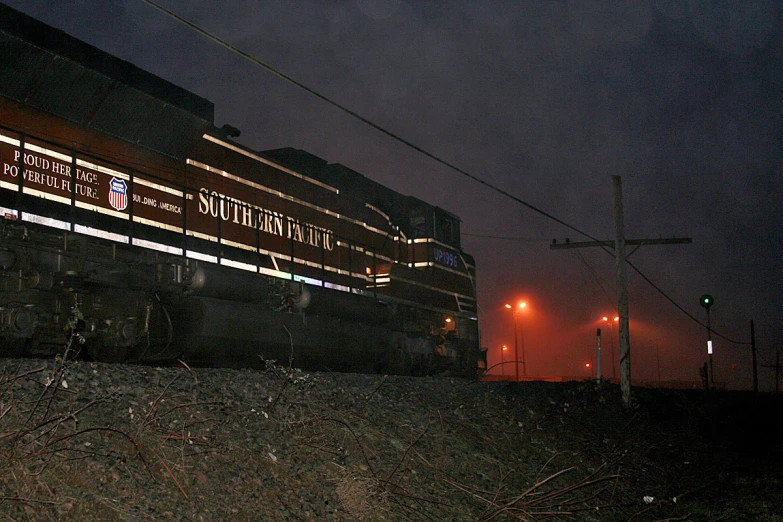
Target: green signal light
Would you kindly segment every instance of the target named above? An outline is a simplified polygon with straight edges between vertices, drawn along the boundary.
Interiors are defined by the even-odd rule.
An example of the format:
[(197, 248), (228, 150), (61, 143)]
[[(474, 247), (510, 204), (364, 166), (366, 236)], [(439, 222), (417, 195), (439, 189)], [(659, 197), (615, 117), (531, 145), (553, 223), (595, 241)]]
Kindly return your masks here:
[(700, 301), (700, 303), (703, 307), (708, 308), (713, 305), (714, 301), (713, 297), (710, 295), (704, 294), (706, 295), (701, 296)]

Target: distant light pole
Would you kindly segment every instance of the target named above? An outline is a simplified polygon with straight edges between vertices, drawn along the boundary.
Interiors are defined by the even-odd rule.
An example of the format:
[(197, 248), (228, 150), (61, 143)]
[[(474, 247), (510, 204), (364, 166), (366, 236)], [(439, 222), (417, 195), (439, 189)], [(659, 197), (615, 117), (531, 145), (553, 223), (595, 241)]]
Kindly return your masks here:
[(597, 328), (596, 335), (596, 380), (597, 384), (601, 384), (601, 328)]
[(601, 319), (606, 322), (608, 327), (610, 331), (610, 343), (612, 366), (612, 376), (614, 380), (617, 380), (616, 367), (616, 361), (614, 349), (613, 338), (613, 322), (619, 322), (619, 317), (615, 316), (614, 320), (610, 322), (609, 317), (605, 316)]
[[(519, 303), (517, 307), (513, 307), (509, 304), (505, 304), (506, 309), (513, 309), (514, 328), (515, 372), (515, 380), (519, 382), (519, 340), (518, 329), (519, 331), (518, 322), (518, 313), (527, 306), (525, 301)], [(526, 369), (524, 347), (524, 339), (522, 339), (522, 360), (523, 376), (526, 376)]]
[(504, 344), (501, 349), (501, 353), (502, 365), (501, 363), (502, 369), (502, 375), (505, 376), (505, 351), (506, 353), (508, 347)]
[(710, 308), (714, 303), (714, 298), (710, 295), (706, 294), (701, 296), (700, 301), (701, 306), (705, 308), (707, 323), (707, 350), (709, 358), (709, 380), (713, 388), (715, 387), (713, 364), (713, 345), (711, 337)]

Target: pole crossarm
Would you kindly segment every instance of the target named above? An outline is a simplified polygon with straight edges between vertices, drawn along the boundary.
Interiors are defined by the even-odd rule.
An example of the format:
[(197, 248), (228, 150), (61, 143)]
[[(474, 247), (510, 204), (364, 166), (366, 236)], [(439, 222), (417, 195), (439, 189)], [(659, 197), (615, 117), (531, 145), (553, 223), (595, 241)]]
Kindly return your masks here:
[[(550, 249), (554, 250), (561, 249), (596, 247), (602, 247), (615, 248), (615, 240), (598, 241), (572, 242), (568, 240), (560, 244), (556, 239), (550, 245)], [(629, 239), (625, 240), (625, 245), (630, 246), (657, 245), (662, 244), (688, 244), (692, 243), (692, 238), (676, 238), (641, 239)]]

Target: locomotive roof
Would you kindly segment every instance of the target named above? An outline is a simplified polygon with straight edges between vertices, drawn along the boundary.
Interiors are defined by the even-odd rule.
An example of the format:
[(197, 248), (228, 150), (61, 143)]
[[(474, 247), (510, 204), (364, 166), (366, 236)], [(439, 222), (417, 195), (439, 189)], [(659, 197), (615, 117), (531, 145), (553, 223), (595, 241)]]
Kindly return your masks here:
[[(418, 213), (436, 214), (438, 219), (448, 219), (456, 222), (460, 221), (459, 217), (439, 207), (427, 203), (417, 198), (401, 194), (339, 163), (331, 163), (306, 151), (293, 148), (282, 148), (262, 152), (266, 157), (286, 167), (311, 177), (336, 188), (349, 197), (375, 206), (391, 217), (393, 222), (401, 226), (409, 237), (418, 237), (409, 225), (412, 215)], [(457, 237), (455, 246), (459, 246)]]
[(90, 128), (177, 158), (182, 158), (190, 144), (204, 133), (214, 120), (214, 104), (201, 97), (9, 7), (0, 3), (0, 95)]

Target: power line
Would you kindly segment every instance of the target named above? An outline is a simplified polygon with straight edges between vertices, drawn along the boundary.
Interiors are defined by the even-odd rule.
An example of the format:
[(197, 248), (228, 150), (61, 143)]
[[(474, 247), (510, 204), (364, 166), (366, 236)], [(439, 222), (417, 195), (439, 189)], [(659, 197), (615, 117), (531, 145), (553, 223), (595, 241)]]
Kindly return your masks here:
[(579, 259), (586, 267), (593, 277), (595, 279), (596, 283), (602, 291), (612, 307), (617, 314), (617, 306), (613, 302), (612, 297), (606, 288), (612, 286), (605, 279), (600, 276), (597, 272), (587, 261), (577, 249), (575, 254)]
[[(689, 318), (706, 329), (708, 326), (695, 317), (681, 306), (662, 289), (651, 280), (637, 267), (628, 261), (626, 256), (626, 263), (669, 302)], [(575, 253), (593, 276), (599, 286), (606, 295), (611, 300), (607, 293), (606, 289), (599, 279), (600, 277), (590, 264), (586, 261), (577, 249)], [(745, 345), (751, 345), (751, 342), (738, 341), (730, 338), (712, 329), (712, 333), (725, 340), (734, 344)]]
[[(609, 248), (614, 247), (614, 241), (607, 241), (580, 242), (576, 243), (568, 241), (565, 243), (558, 243), (554, 241), (550, 246), (551, 249), (577, 249), (585, 247), (599, 247), (613, 257), (617, 257)], [(691, 314), (676, 302), (634, 265), (626, 257), (626, 265), (631, 266), (636, 272), (668, 301), (692, 320), (701, 326), (707, 328), (707, 326)], [(654, 244), (690, 243), (692, 241), (688, 238), (671, 238), (667, 239), (656, 239), (626, 240), (624, 244), (633, 244), (637, 245)], [(733, 340), (718, 332), (711, 330), (717, 336), (735, 344), (749, 345), (752, 343)]]
[[(506, 197), (543, 216), (596, 242), (603, 243), (598, 239), (549, 213), (466, 171), (364, 117), (352, 110), (323, 95), (271, 66), (255, 58), (189, 21), (162, 7), (150, 0), (141, 0), (147, 4), (241, 57), (294, 85), (391, 138), (466, 177)], [(634, 270), (666, 299), (687, 316), (702, 326), (707, 327), (672, 299), (632, 264), (627, 262)], [(523, 238), (488, 236), (472, 234), (464, 234), (479, 237), (508, 240), (527, 240)], [(733, 343), (749, 345), (750, 343), (733, 340), (714, 331), (717, 336)], [(603, 250), (612, 255), (606, 247), (600, 246)]]
[(534, 243), (541, 242), (548, 242), (548, 240), (541, 238), (512, 237), (510, 236), (497, 236), (480, 234), (468, 233), (462, 232), (461, 235), (466, 236), (489, 239), (493, 239), (513, 241)]
[[(636, 266), (626, 259), (626, 263), (632, 268), (647, 282), (667, 300), (687, 316), (698, 324), (707, 329), (707, 326), (677, 303), (667, 294), (638, 269)], [(751, 343), (734, 340), (714, 330), (711, 330), (713, 334), (732, 343), (742, 345), (751, 345)]]
[(541, 215), (593, 240), (598, 241), (597, 239), (585, 232), (545, 211), (470, 173), (443, 159), (362, 116), (350, 109), (325, 96), (269, 65), (253, 57), (207, 31), (149, 0), (141, 0), (147, 4), (241, 57), (283, 79), (371, 127), (410, 148), (492, 190), (516, 202)]

